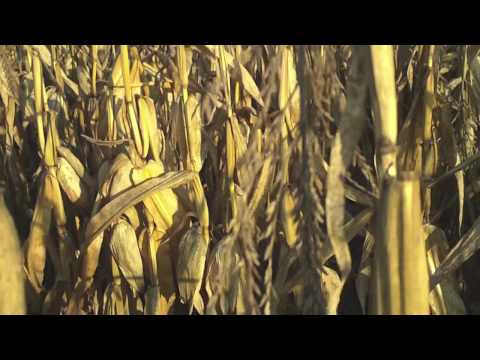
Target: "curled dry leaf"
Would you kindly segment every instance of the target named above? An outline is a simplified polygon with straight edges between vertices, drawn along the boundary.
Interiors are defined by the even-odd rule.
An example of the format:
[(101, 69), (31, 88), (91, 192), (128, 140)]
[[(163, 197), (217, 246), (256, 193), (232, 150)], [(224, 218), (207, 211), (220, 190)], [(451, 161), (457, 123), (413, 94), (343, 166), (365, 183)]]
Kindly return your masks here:
[(90, 242), (94, 238), (108, 226), (127, 209), (137, 204), (153, 193), (165, 189), (171, 188), (182, 185), (191, 180), (194, 174), (187, 171), (173, 172), (166, 173), (159, 177), (147, 180), (136, 186), (120, 194), (107, 204), (96, 214), (91, 219), (87, 226), (85, 236), (86, 242)]
[(248, 71), (240, 62), (236, 61), (235, 64), (239, 73), (240, 80), (242, 85), (245, 90), (259, 105), (263, 107), (264, 103), (262, 97), (258, 88), (254, 80), (251, 75)]
[[(430, 305), (432, 313), (436, 315), (461, 315), (466, 313), (466, 309), (453, 276), (448, 276), (430, 292)], [(426, 244), (428, 249), (427, 253), (429, 272), (430, 276), (435, 272), (443, 258), (447, 255), (449, 248), (448, 242), (444, 232), (440, 228), (426, 223), (423, 228)]]
[(367, 87), (365, 79), (365, 68), (367, 61), (367, 48), (355, 47), (356, 55), (352, 64), (351, 77), (347, 90), (347, 107), (334, 140), (330, 158), (330, 166), (327, 179), (326, 214), (328, 235), (335, 255), (340, 268), (342, 280), (345, 281), (351, 269), (351, 258), (347, 242), (345, 240), (343, 225), (345, 200), (344, 199), (344, 187), (343, 183), (346, 172), (351, 163), (355, 147), (360, 139), (366, 121), (365, 106)]
[(470, 229), (465, 233), (454, 247), (450, 250), (436, 270), (431, 279), (431, 286), (433, 287), (437, 285), (447, 274), (452, 272), (459, 268), (463, 263), (469, 259), (480, 246), (480, 218), (478, 218), (472, 225)]

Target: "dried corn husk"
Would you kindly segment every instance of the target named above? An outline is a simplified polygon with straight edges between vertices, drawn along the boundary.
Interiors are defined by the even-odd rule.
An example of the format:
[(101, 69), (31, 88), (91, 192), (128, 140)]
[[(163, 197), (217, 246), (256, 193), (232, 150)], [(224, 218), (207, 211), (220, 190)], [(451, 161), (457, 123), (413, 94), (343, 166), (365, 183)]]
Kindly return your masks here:
[(41, 293), (43, 289), (44, 272), (46, 257), (46, 245), (49, 234), (52, 217), (53, 200), (51, 183), (47, 179), (45, 175), (42, 186), (38, 195), (29, 235), (24, 247), (25, 251), (25, 265), (28, 279), (37, 294)]
[(171, 310), (176, 298), (175, 294), (173, 294), (167, 299), (162, 293), (162, 292), (158, 286), (153, 286), (147, 288), (145, 295), (145, 315), (168, 315)]
[(89, 198), (89, 194), (87, 184), (83, 183), (81, 179), (67, 160), (62, 157), (57, 157), (57, 164), (58, 168), (57, 173), (57, 177), (60, 185), (62, 189), (73, 204), (83, 209), (87, 209), (90, 203)]
[[(222, 314), (229, 314), (235, 311), (238, 302), (242, 302), (241, 293), (241, 275), (239, 271), (241, 267), (241, 259), (236, 250), (232, 252), (232, 247), (227, 241), (228, 237), (224, 239), (214, 246), (209, 256), (205, 287), (210, 300), (206, 308), (207, 314), (217, 313), (215, 309), (218, 307)], [(217, 306), (211, 302), (214, 294), (219, 294), (220, 298)]]
[(200, 226), (194, 225), (188, 230), (179, 242), (179, 256), (176, 271), (178, 285), (179, 289), (180, 299), (183, 303), (187, 304), (189, 308), (189, 313), (191, 313), (194, 306), (199, 313), (203, 313), (203, 301), (199, 292), (202, 284), (208, 247), (208, 243), (202, 237)]
[(282, 52), (282, 58), (280, 78), (279, 97), (279, 108), (284, 111), (286, 124), (290, 133), (293, 134), (297, 128), (300, 112), (300, 94), (298, 86), (292, 49), (286, 45)]
[(160, 130), (157, 126), (157, 119), (155, 107), (154, 103), (152, 99), (147, 97), (142, 97), (138, 99), (139, 113), (142, 122), (144, 118), (148, 129), (150, 149), (154, 160), (159, 161), (161, 160), (160, 156), (162, 144), (162, 140), (159, 135)]
[(113, 283), (108, 284), (105, 290), (104, 295), (104, 305), (103, 314), (108, 315), (124, 315), (128, 314), (128, 308), (126, 296), (121, 284), (116, 283), (112, 282)]
[(285, 238), (287, 243), (289, 247), (294, 247), (298, 239), (298, 233), (299, 220), (297, 216), (296, 205), (296, 200), (293, 196), (288, 188), (287, 188), (284, 193), (281, 206), (280, 213), (282, 221), (285, 234)]
[(188, 137), (188, 155), (193, 171), (200, 172), (202, 168), (203, 164), (202, 151), (202, 121), (200, 111), (200, 107), (196, 97), (190, 94), (186, 102), (186, 121)]
[(110, 242), (110, 250), (122, 274), (134, 293), (138, 295), (143, 293), (145, 284), (144, 281), (143, 266), (135, 232), (131, 225), (125, 221), (119, 221), (119, 223), (114, 226), (112, 236)]
[[(155, 192), (150, 196), (144, 199), (143, 203), (155, 222), (157, 229), (165, 232), (169, 230), (174, 223), (178, 223), (179, 215), (184, 212), (176, 194), (170, 189), (166, 189), (164, 190)], [(163, 164), (160, 162), (150, 161), (141, 169), (133, 169), (131, 175), (134, 184), (137, 185), (142, 183), (147, 180), (163, 174), (164, 172)]]
[[(132, 179), (132, 169), (133, 165), (129, 162), (125, 162), (123, 166), (119, 168), (112, 178), (110, 187), (109, 198), (114, 198), (116, 195), (121, 193), (128, 189), (134, 187), (135, 183)], [(134, 207), (130, 207), (124, 211), (124, 214), (128, 219), (130, 223), (135, 228), (139, 227), (140, 222), (137, 211)]]
[(145, 97), (139, 97), (137, 100), (138, 116), (139, 126), (142, 142), (142, 151), (140, 155), (145, 159), (147, 157), (150, 147), (150, 139), (151, 137), (149, 133), (150, 131), (150, 124), (153, 120), (148, 118), (152, 116), (150, 113), (150, 108), (145, 100), (144, 101)]

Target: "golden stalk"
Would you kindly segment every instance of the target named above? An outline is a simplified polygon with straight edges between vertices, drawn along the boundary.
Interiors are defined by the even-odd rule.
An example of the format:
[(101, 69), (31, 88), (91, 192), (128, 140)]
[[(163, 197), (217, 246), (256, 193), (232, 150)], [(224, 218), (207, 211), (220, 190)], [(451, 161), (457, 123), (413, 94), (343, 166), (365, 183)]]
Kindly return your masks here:
[(375, 242), (372, 275), (370, 313), (380, 315), (416, 315), (429, 314), (429, 276), (428, 272), (426, 247), (421, 228), (420, 182), (417, 175), (412, 172), (399, 174), (398, 179), (386, 177), (376, 213)]
[(38, 53), (35, 51), (33, 51), (33, 71), (34, 87), (35, 105), (37, 133), (37, 138), (40, 152), (43, 156), (45, 145), (45, 140), (43, 120), (42, 90), (42, 67), (40, 59)]
[(378, 111), (378, 117), (375, 123), (375, 132), (377, 155), (380, 178), (386, 173), (393, 177), (397, 174), (396, 162), (397, 126), (397, 99), (396, 92), (393, 47), (390, 45), (373, 45), (371, 48), (372, 69), (375, 88), (376, 108)]

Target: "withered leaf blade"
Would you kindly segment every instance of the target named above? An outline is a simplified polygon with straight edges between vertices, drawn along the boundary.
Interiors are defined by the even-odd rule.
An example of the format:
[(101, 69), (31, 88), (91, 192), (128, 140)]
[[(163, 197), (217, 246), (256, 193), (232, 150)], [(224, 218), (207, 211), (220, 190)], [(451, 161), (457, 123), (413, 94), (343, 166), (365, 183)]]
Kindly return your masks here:
[(185, 184), (193, 179), (195, 173), (188, 171), (180, 171), (176, 172), (168, 172), (156, 178), (149, 179), (138, 185), (132, 187), (119, 195), (107, 204), (97, 213), (93, 216), (86, 227), (85, 238), (87, 244), (93, 240), (100, 232), (104, 231), (109, 224), (117, 218), (127, 209), (137, 204), (142, 201), (153, 193), (157, 191), (174, 188)]
[(366, 314), (367, 312), (367, 298), (370, 285), (371, 271), (371, 254), (373, 250), (374, 242), (373, 236), (369, 231), (366, 234), (362, 252), (362, 256), (358, 273), (357, 277), (355, 281), (355, 285), (357, 293), (363, 313)]
[(480, 217), (473, 224), (469, 230), (451, 250), (442, 262), (434, 274), (431, 279), (431, 287), (435, 287), (445, 275), (457, 269), (477, 251), (480, 246)]
[[(459, 171), (454, 174), (456, 179), (458, 192), (459, 207), (459, 211), (458, 220), (459, 223), (458, 228), (460, 233), (462, 225), (463, 218), (464, 198), (465, 194), (464, 175), (463, 169)], [(457, 161), (456, 165), (460, 165), (460, 156), (457, 152)]]
[(41, 60), (46, 66), (51, 67), (52, 65), (52, 60), (50, 52), (47, 46), (43, 45), (30, 45), (32, 46), (27, 45), (27, 47), (30, 47), (36, 51), (37, 51)]
[(238, 70), (240, 74), (240, 78), (242, 85), (247, 93), (260, 105), (263, 107), (264, 103), (257, 85), (256, 84), (254, 80), (246, 68), (241, 64), (237, 61), (236, 60), (236, 64), (238, 68)]
[(368, 48), (359, 46), (352, 49), (354, 53), (350, 80), (347, 89), (347, 107), (334, 140), (330, 158), (330, 166), (327, 179), (326, 214), (328, 235), (340, 269), (342, 278), (345, 279), (349, 274), (351, 267), (351, 258), (343, 227), (344, 221), (345, 193), (343, 181), (347, 170), (352, 162), (354, 151), (363, 131), (366, 121), (365, 105), (367, 90), (367, 82), (365, 78)]
[(342, 289), (342, 282), (336, 271), (326, 266), (324, 266), (322, 270), (321, 280), (322, 282), (322, 294), (324, 298), (326, 305), (326, 315), (337, 315), (337, 307), (340, 301), (340, 297)]
[[(456, 284), (454, 277), (448, 276), (443, 279), (437, 286), (430, 291), (429, 300), (430, 298), (430, 307), (433, 314), (440, 315), (444, 315), (465, 314), (466, 310), (462, 298), (460, 297), (459, 290)], [(430, 275), (433, 273), (448, 252), (449, 248), (448, 242), (445, 234), (442, 229), (430, 224), (425, 224), (423, 227), (426, 239), (428, 262)]]
[[(447, 108), (444, 108), (441, 114), (439, 124), (439, 130), (442, 141), (442, 146), (441, 148), (443, 157), (448, 167), (453, 168), (461, 164), (461, 159), (455, 136), (455, 132), (451, 122), (450, 115)], [(462, 226), (465, 190), (464, 179), (464, 173), (461, 168), (459, 171), (455, 172), (455, 176), (457, 184), (459, 212), (458, 217), (459, 224), (458, 227), (459, 233)]]
[[(346, 222), (342, 229), (345, 237), (344, 238), (347, 243), (351, 241), (359, 232), (363, 230), (366, 225), (370, 222), (373, 216), (374, 212), (373, 208), (368, 208), (363, 210), (353, 218)], [(327, 241), (322, 249), (322, 253), (321, 260), (324, 264), (330, 257), (334, 255), (334, 251), (331, 244)]]

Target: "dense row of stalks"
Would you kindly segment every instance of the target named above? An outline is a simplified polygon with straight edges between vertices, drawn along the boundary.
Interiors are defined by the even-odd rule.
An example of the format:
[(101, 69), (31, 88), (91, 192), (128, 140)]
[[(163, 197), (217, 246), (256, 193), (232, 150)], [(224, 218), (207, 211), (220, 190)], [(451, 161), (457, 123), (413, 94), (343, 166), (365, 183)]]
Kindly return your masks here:
[(480, 245), (479, 175), (476, 170), (480, 96), (480, 46), (424, 46), (158, 45), (17, 45), (0, 47), (0, 313), (21, 314), (458, 314), (478, 312), (480, 301), (477, 249)]

